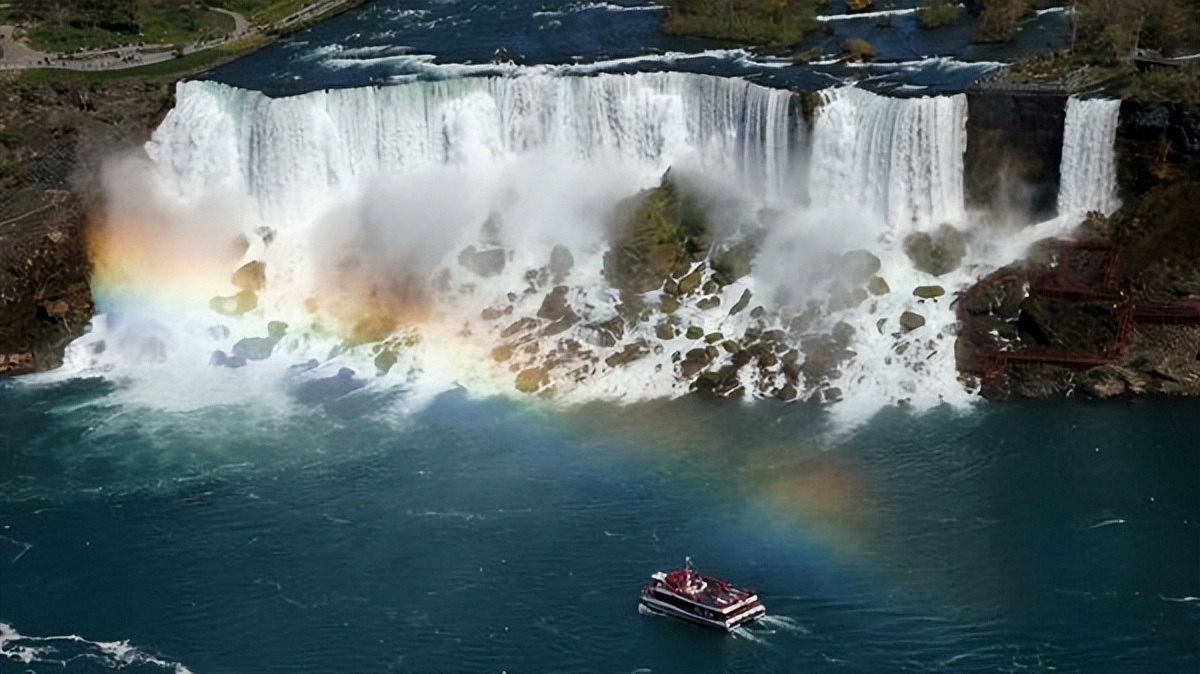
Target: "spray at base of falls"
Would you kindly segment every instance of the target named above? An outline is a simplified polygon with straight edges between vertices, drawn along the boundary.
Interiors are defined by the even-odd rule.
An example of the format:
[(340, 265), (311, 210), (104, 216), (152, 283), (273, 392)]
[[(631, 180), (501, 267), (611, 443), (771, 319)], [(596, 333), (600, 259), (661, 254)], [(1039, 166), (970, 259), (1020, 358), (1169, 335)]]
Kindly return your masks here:
[[(514, 386), (565, 401), (638, 399), (685, 394), (700, 377), (720, 378), (748, 397), (841, 399), (834, 412), (858, 419), (902, 400), (921, 408), (973, 399), (957, 380), (953, 355), (955, 321), (949, 299), (984, 269), (1008, 262), (964, 214), (962, 180), (966, 106), (963, 96), (899, 100), (851, 88), (828, 91), (810, 131), (790, 93), (739, 81), (677, 72), (585, 77), (527, 76), (418, 82), (392, 87), (336, 90), (278, 99), (209, 82), (182, 83), (173, 109), (145, 149), (149, 160), (131, 160), (112, 170), (108, 220), (95, 245), (105, 327), (76, 348), (75, 368), (129, 370), (126, 360), (159, 361), (157, 368), (206, 367), (212, 352), (255, 354), (241, 371), (284, 373), (305, 362), (305, 376), (326, 377), (346, 366), (367, 386), (434, 392), (459, 383), (480, 394), (513, 392)], [(712, 287), (712, 268), (702, 272), (701, 288), (668, 307), (661, 292), (646, 293), (636, 311), (603, 275), (610, 227), (624, 200), (655, 184), (669, 168), (702, 181), (718, 205), (712, 236), (717, 243), (757, 242), (750, 275)], [(962, 266), (939, 277), (917, 270), (902, 249), (906, 237), (944, 223), (966, 230), (970, 244)], [(840, 272), (849, 251), (867, 251), (879, 263), (866, 278)], [(569, 308), (569, 321), (538, 318), (552, 292)], [(256, 285), (230, 275), (249, 264), (263, 271)], [(568, 273), (549, 272), (559, 248), (571, 254)], [(940, 286), (947, 294), (926, 299), (912, 294), (917, 286)], [(702, 352), (703, 367), (684, 375), (684, 362)], [(262, 337), (270, 320), (288, 324), (285, 332)], [(776, 341), (755, 347), (766, 333)]]

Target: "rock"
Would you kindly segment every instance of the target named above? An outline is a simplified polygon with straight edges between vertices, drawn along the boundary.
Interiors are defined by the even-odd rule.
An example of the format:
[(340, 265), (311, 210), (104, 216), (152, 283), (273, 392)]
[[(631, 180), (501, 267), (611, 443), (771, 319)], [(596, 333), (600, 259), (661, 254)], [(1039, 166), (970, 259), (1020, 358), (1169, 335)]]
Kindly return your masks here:
[(708, 334), (704, 336), (704, 341), (708, 344), (713, 344), (724, 340), (724, 336), (719, 332), (714, 332)]
[(663, 320), (658, 323), (655, 329), (655, 333), (658, 338), (665, 341), (674, 339), (676, 335), (675, 327), (668, 320)]
[(754, 248), (750, 243), (742, 242), (732, 246), (724, 247), (712, 256), (711, 263), (713, 274), (713, 281), (722, 286), (726, 286), (751, 273)]
[(505, 266), (507, 256), (505, 250), (500, 248), (494, 248), (483, 250), (478, 250), (473, 246), (468, 246), (458, 255), (458, 261), (461, 266), (482, 277), (489, 277), (494, 276), (502, 272)]
[(844, 346), (848, 344), (856, 331), (851, 325), (844, 321), (840, 321), (832, 328), (831, 335), (837, 344)]
[(582, 329), (582, 335), (591, 344), (606, 348), (614, 346), (624, 337), (624, 322), (618, 315), (604, 322), (589, 324)]
[(730, 310), (728, 315), (732, 316), (738, 314), (746, 308), (751, 300), (752, 294), (749, 289), (745, 289), (739, 299)]
[(534, 393), (549, 383), (549, 378), (547, 373), (540, 367), (532, 367), (520, 371), (517, 375), (515, 381), (515, 386), (518, 391), (525, 393)]
[(503, 362), (510, 359), (515, 349), (515, 345), (506, 343), (497, 346), (492, 349), (490, 353), (491, 358), (497, 362)]
[(692, 325), (688, 327), (685, 333), (686, 338), (690, 340), (694, 340), (702, 338), (705, 334), (702, 327)]
[(510, 304), (502, 310), (491, 307), (485, 307), (481, 312), (481, 319), (487, 321), (493, 321), (507, 315), (511, 315), (513, 308)]
[(664, 313), (671, 314), (678, 310), (680, 303), (676, 297), (664, 294), (660, 301), (660, 310)]
[(719, 307), (721, 301), (719, 296), (711, 295), (702, 298), (696, 303), (696, 307), (701, 310), (710, 310)]
[(639, 359), (649, 353), (649, 349), (645, 343), (638, 341), (626, 345), (620, 352), (611, 355), (605, 359), (605, 363), (611, 368), (619, 367)]
[(913, 295), (925, 299), (932, 299), (944, 295), (945, 291), (942, 286), (934, 285), (929, 285), (925, 286), (919, 286), (914, 289)]
[(679, 365), (680, 369), (680, 375), (686, 379), (690, 379), (708, 365), (711, 360), (711, 358), (706, 349), (699, 348), (695, 348), (688, 351)]
[[(730, 339), (732, 340), (726, 340), (722, 342), (721, 346), (727, 353), (736, 354), (745, 353), (741, 345), (738, 341)], [(748, 363), (748, 353), (746, 357)]]
[(1127, 390), (1126, 381), (1118, 369), (1111, 366), (1099, 366), (1076, 374), (1075, 379), (1076, 388), (1086, 395), (1094, 398), (1105, 399), (1120, 395)]
[(881, 269), (881, 262), (877, 256), (865, 250), (852, 250), (842, 255), (837, 264), (837, 277), (851, 284), (856, 285), (865, 283)]
[(901, 315), (899, 320), (901, 327), (905, 332), (909, 332), (925, 325), (926, 321), (922, 315), (909, 311), (904, 311)]
[(354, 377), (354, 370), (342, 367), (335, 376), (306, 381), (299, 385), (295, 392), (295, 396), (301, 403), (314, 404), (329, 402), (346, 395), (366, 385), (366, 382), (361, 379)]
[(829, 387), (822, 392), (822, 400), (826, 403), (831, 403), (840, 401), (843, 396), (841, 389), (836, 387)]
[(542, 336), (553, 336), (561, 333), (568, 329), (580, 320), (573, 310), (568, 309), (566, 314), (556, 321), (545, 327), (541, 332)]
[(391, 349), (385, 349), (378, 354), (374, 360), (374, 364), (379, 375), (387, 374), (396, 363), (398, 359), (396, 352)]
[(232, 274), (231, 281), (233, 285), (243, 291), (257, 292), (265, 288), (266, 284), (265, 271), (265, 263), (261, 261), (252, 261), (243, 265)]
[(880, 296), (890, 293), (890, 287), (884, 278), (878, 276), (874, 276), (868, 281), (867, 288), (871, 295)]
[(280, 321), (270, 321), (268, 325), (268, 337), (262, 338), (244, 338), (235, 343), (232, 349), (232, 357), (247, 360), (264, 360), (270, 356), (274, 348), (286, 333), (287, 323)]
[(501, 338), (506, 339), (517, 333), (531, 330), (539, 325), (539, 321), (531, 317), (524, 317), (512, 323), (501, 332)]
[(567, 295), (569, 291), (569, 287), (564, 285), (554, 287), (545, 297), (536, 315), (540, 318), (556, 321), (566, 317), (569, 313), (573, 314), (567, 302)]
[(555, 283), (560, 283), (568, 276), (574, 265), (574, 259), (572, 253), (565, 246), (557, 245), (551, 250), (550, 265), (550, 270)]
[(678, 295), (687, 295), (696, 291), (699, 287), (703, 278), (703, 266), (696, 269), (679, 280), (678, 285)]
[(904, 250), (916, 269), (936, 276), (940, 276), (958, 268), (966, 251), (966, 243), (964, 235), (950, 224), (942, 224), (931, 234), (923, 232), (913, 233), (905, 239)]
[(217, 350), (210, 356), (209, 365), (216, 367), (226, 367), (235, 369), (245, 366), (247, 359), (243, 356), (235, 355), (230, 357), (221, 350)]
[(232, 296), (226, 297), (213, 297), (209, 302), (209, 308), (218, 313), (229, 316), (236, 316), (245, 314), (257, 308), (257, 294), (252, 290), (243, 290)]

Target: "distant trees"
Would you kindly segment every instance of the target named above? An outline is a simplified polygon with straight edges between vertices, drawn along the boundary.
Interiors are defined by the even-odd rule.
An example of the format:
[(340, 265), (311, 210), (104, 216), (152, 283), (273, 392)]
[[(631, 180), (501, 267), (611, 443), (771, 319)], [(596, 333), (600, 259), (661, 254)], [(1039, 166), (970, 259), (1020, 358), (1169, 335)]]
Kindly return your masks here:
[(793, 44), (818, 25), (815, 19), (816, 8), (827, 5), (827, 0), (663, 0), (667, 10), (662, 27), (666, 33), (695, 35), (750, 43), (769, 44)]
[(1019, 20), (1026, 14), (1032, 11), (1033, 5), (1030, 0), (978, 0), (979, 14), (977, 19), (973, 36), (973, 40), (977, 42), (1003, 42), (1012, 39), (1015, 35), (1018, 29)]
[(922, 26), (929, 29), (933, 29), (954, 23), (958, 17), (960, 6), (956, 0), (923, 0), (916, 11), (919, 20)]
[(1075, 50), (1088, 52), (1099, 61), (1111, 63), (1131, 57), (1139, 48), (1167, 53), (1197, 48), (1200, 41), (1200, 6), (1190, 0), (1078, 0), (1076, 8)]

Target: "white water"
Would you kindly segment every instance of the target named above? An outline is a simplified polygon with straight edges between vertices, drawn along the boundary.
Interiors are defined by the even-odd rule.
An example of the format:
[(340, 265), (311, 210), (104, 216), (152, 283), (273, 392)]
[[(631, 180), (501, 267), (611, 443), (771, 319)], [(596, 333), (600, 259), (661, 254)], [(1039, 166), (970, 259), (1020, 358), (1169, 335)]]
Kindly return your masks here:
[[(962, 174), (966, 108), (964, 96), (893, 100), (853, 88), (828, 91), (809, 134), (790, 93), (735, 80), (679, 73), (573, 77), (525, 71), (521, 76), (432, 81), (390, 87), (337, 90), (276, 99), (210, 82), (182, 83), (173, 109), (146, 147), (149, 162), (125, 162), (110, 171), (110, 229), (152, 245), (158, 275), (135, 268), (103, 301), (94, 331), (67, 354), (73, 371), (117, 368), (153, 380), (164, 365), (206, 392), (181, 401), (177, 386), (145, 386), (137, 402), (185, 408), (252, 396), (256, 401), (287, 395), (271, 382), (328, 377), (345, 365), (357, 370), (359, 382), (425, 397), (457, 384), (479, 393), (511, 393), (517, 369), (559, 361), (543, 391), (562, 401), (637, 400), (686, 393), (689, 383), (676, 375), (678, 355), (706, 344), (684, 336), (688, 327), (737, 338), (751, 325), (783, 329), (803, 309), (845, 291), (829, 262), (851, 249), (872, 251), (891, 291), (849, 307), (826, 307), (793, 346), (843, 323), (852, 327), (851, 357), (835, 380), (803, 383), (802, 398), (830, 385), (842, 391), (838, 413), (856, 422), (899, 400), (923, 408), (973, 399), (956, 379), (952, 294), (1014, 254), (978, 233), (963, 211)], [(701, 185), (717, 201), (715, 240), (757, 230), (763, 242), (749, 275), (722, 289), (718, 308), (701, 309), (693, 296), (669, 316), (658, 309), (658, 293), (646, 294), (647, 315), (611, 345), (598, 340), (595, 327), (615, 318), (621, 299), (602, 276), (608, 229), (619, 202), (655, 183), (668, 168)], [(949, 222), (972, 237), (963, 267), (939, 278), (915, 270), (901, 248), (905, 236)], [(491, 358), (493, 347), (512, 342), (505, 328), (537, 313), (550, 288), (561, 281), (580, 323), (557, 336), (530, 334), (509, 360)], [(266, 286), (255, 309), (241, 317), (220, 316), (207, 308), (208, 298), (234, 294), (228, 274), (251, 259), (266, 263)], [(388, 374), (373, 374), (377, 343), (346, 347), (343, 329), (364, 311), (401, 317), (387, 342), (399, 358)], [(262, 336), (273, 319), (291, 326), (271, 357), (236, 371), (208, 366), (208, 356), (244, 337)], [(468, 246), (502, 249), (505, 268), (485, 278), (459, 264), (459, 252)], [(544, 270), (556, 245), (569, 248), (575, 263), (566, 280), (547, 282)], [(605, 359), (638, 340), (652, 347), (649, 354), (626, 365), (608, 366)], [(739, 371), (748, 396), (769, 395), (749, 367)], [(914, 286), (942, 285), (948, 294), (927, 302), (912, 296)], [(927, 324), (909, 333), (897, 321), (905, 311), (919, 313)], [(728, 310), (746, 290), (754, 296), (749, 308), (734, 316)], [(676, 325), (676, 338), (662, 339), (654, 330), (664, 320)], [(240, 235), (250, 247), (229, 257), (230, 242)], [(290, 367), (311, 358), (318, 366), (298, 374)], [(414, 303), (433, 315), (413, 318)], [(761, 320), (749, 317), (756, 306), (767, 311)], [(709, 369), (729, 363), (723, 351)]]
[(1058, 201), (1059, 214), (1084, 214), (1089, 211), (1099, 211), (1108, 216), (1120, 206), (1117, 194), (1116, 164), (1113, 149), (1118, 122), (1120, 99), (1082, 99), (1071, 97), (1067, 100), (1063, 150), (1060, 168), (1061, 179)]
[(842, 204), (862, 205), (900, 232), (925, 229), (942, 222), (960, 222), (964, 217), (963, 184), (963, 155), (966, 145), (966, 99), (964, 95), (902, 99), (885, 98), (854, 88), (828, 90), (814, 128), (812, 186), (815, 203), (831, 206)]

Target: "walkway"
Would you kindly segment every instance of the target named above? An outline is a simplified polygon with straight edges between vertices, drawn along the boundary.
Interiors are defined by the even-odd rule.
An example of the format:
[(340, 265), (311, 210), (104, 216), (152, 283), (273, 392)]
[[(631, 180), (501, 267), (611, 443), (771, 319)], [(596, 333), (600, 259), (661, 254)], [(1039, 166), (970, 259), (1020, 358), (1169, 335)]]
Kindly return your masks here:
[[(165, 44), (95, 50), (73, 54), (47, 53), (36, 50), (14, 38), (16, 26), (4, 25), (0, 27), (0, 71), (33, 68), (52, 68), (85, 71), (126, 69), (170, 60), (176, 57), (176, 48)], [(216, 40), (191, 43), (182, 48), (183, 55), (207, 49), (262, 31), (264, 26), (255, 26), (243, 15), (233, 11), (217, 8), (210, 8), (233, 18), (235, 26), (233, 31)], [(346, 4), (347, 0), (320, 0), (310, 3), (292, 15), (277, 23), (277, 29), (299, 20), (313, 17)]]

